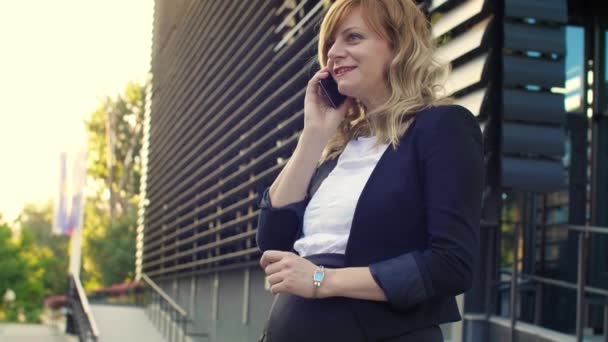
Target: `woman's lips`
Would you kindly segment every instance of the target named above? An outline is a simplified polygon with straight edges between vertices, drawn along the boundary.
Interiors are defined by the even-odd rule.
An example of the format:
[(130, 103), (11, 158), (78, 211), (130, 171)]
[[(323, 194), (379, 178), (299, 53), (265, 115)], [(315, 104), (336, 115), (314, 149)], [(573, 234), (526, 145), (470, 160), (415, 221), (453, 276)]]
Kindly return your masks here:
[(349, 70), (345, 72), (341, 72), (341, 73), (335, 75), (336, 79), (337, 78), (341, 77), (351, 72), (353, 70), (357, 68), (355, 67), (354, 67)]

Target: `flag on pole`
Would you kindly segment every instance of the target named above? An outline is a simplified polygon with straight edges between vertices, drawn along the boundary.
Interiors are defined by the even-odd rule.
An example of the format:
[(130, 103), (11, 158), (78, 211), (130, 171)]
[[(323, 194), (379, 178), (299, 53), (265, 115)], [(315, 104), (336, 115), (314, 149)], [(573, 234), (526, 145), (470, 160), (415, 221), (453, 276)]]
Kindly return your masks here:
[(56, 201), (54, 216), (53, 233), (58, 234), (65, 234), (65, 228), (67, 224), (68, 218), (68, 203), (69, 199), (66, 164), (67, 164), (67, 154), (64, 152), (60, 154), (60, 164), (59, 195)]
[(66, 233), (70, 236), (75, 230), (82, 229), (84, 208), (84, 199), (83, 194), (86, 181), (86, 153), (83, 151), (79, 151), (74, 161), (72, 196), (71, 206), (66, 228)]
[(86, 153), (80, 150), (74, 158), (74, 167), (71, 176), (71, 187), (68, 187), (67, 160), (67, 153), (61, 153), (60, 158), (60, 187), (59, 196), (56, 203), (54, 219), (53, 232), (59, 234), (71, 235), (74, 231), (82, 228), (84, 208), (84, 189), (86, 182)]

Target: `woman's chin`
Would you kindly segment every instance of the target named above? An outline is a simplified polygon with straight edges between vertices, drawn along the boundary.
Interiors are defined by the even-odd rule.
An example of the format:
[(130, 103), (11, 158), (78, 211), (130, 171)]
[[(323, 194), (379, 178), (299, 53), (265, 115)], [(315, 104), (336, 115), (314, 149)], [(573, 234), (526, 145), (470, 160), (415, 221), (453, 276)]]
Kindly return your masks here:
[(355, 93), (351, 87), (345, 85), (345, 86), (338, 85), (338, 91), (342, 94), (348, 97), (354, 98), (358, 97), (355, 94)]

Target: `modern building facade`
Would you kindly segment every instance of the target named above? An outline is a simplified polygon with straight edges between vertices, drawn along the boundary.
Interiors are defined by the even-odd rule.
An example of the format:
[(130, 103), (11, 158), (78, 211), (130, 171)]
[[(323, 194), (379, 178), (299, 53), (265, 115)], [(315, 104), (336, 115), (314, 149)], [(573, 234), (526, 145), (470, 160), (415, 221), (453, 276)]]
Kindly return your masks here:
[[(608, 199), (608, 11), (599, 1), (551, 0), (419, 0), (431, 23), (433, 35), (440, 45), (438, 55), (454, 69), (446, 82), (446, 92), (476, 115), (484, 134), (486, 161), (486, 184), (484, 195), (479, 269), (473, 288), (459, 299), (464, 320), (444, 327), (445, 336), (453, 341), (557, 341), (574, 337), (606, 336), (608, 323), (608, 227)], [(155, 0), (151, 102), (146, 118), (144, 195), (138, 239), (138, 271), (152, 278), (189, 313), (194, 331), (209, 335), (200, 341), (254, 341), (260, 334), (272, 300), (258, 262), (260, 253), (256, 246), (257, 192), (275, 179), (294, 149), (303, 124), (303, 100), (307, 82), (316, 70), (316, 35), (324, 10), (331, 0)]]

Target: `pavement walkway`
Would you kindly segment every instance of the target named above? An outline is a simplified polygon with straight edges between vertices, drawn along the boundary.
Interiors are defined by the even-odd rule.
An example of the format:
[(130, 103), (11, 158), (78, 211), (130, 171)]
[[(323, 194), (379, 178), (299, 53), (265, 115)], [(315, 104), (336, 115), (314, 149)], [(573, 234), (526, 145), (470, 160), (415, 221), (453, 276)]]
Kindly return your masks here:
[(93, 304), (91, 308), (100, 333), (100, 342), (118, 342), (123, 341), (136, 342), (140, 341), (145, 342), (167, 342), (150, 321), (142, 308), (126, 306)]
[(36, 324), (0, 324), (0, 341), (5, 342), (63, 342), (76, 341), (73, 337), (69, 337), (59, 333), (57, 330), (48, 325)]

